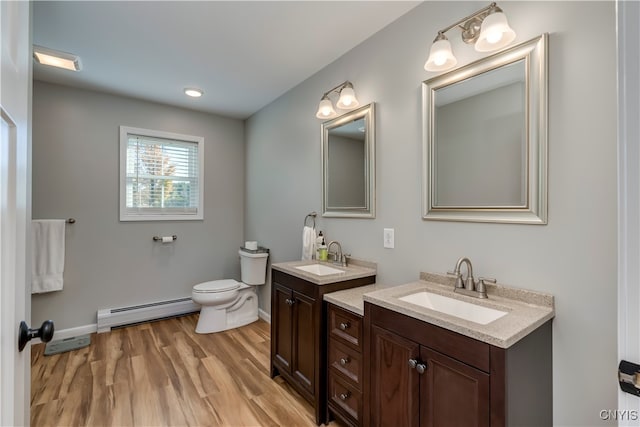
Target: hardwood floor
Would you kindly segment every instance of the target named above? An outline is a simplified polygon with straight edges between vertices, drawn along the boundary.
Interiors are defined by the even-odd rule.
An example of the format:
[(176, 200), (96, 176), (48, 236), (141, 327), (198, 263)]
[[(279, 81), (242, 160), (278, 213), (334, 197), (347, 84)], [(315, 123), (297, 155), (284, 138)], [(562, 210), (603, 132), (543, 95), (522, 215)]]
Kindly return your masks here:
[(269, 377), (270, 351), (270, 326), (262, 320), (241, 328), (214, 334), (194, 334), (197, 314), (124, 328), (91, 336), (92, 344), (82, 349), (44, 357), (44, 343), (32, 346), (31, 405), (31, 425), (42, 426), (315, 426), (312, 407), (279, 377), (272, 381)]

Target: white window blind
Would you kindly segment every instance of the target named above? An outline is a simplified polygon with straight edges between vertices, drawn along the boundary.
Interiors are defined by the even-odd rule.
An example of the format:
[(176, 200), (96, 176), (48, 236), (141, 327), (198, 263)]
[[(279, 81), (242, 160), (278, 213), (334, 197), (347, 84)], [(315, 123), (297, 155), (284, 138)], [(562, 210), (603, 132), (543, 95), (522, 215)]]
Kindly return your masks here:
[(121, 220), (182, 219), (202, 219), (202, 160), (202, 138), (122, 127), (121, 132), (121, 153), (123, 162), (121, 176), (121, 216)]

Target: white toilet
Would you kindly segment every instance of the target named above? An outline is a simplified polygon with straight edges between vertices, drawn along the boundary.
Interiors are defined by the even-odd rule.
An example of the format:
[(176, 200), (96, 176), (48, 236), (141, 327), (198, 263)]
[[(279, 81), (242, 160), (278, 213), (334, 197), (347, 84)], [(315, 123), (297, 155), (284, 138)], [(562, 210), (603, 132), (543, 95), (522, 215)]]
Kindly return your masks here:
[(231, 279), (225, 279), (206, 282), (195, 285), (192, 291), (192, 300), (202, 306), (196, 328), (196, 333), (210, 333), (222, 331), (246, 325), (258, 320), (258, 300), (254, 286), (265, 284), (266, 269), (268, 253), (264, 252), (253, 253), (240, 249), (239, 253), (241, 261), (241, 282)]

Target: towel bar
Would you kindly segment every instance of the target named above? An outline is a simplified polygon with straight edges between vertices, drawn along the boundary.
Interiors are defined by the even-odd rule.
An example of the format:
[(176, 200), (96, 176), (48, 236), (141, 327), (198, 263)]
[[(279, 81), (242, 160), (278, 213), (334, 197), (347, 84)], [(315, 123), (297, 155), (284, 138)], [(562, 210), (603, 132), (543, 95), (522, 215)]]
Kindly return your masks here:
[[(162, 241), (163, 239), (163, 237), (159, 236), (153, 236), (153, 241)], [(177, 235), (172, 235), (173, 241), (177, 240)]]

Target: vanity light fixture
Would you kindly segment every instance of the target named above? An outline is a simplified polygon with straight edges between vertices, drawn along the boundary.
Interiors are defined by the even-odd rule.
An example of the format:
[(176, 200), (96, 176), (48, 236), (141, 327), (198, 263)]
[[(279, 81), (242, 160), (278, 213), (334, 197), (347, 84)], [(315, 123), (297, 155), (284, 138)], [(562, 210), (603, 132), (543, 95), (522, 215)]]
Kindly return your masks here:
[(334, 108), (329, 96), (330, 94), (334, 92), (339, 94), (339, 98), (336, 104), (337, 108), (345, 110), (352, 110), (359, 107), (360, 103), (357, 99), (351, 82), (346, 81), (324, 93), (319, 104), (318, 110), (315, 116), (320, 119), (330, 119), (335, 117), (338, 115)]
[(33, 45), (33, 56), (36, 62), (40, 64), (66, 69), (72, 71), (81, 71), (81, 66), (80, 59), (78, 56), (68, 53), (36, 45)]
[(509, 26), (505, 15), (494, 1), (488, 6), (474, 13), (439, 31), (431, 47), (429, 56), (424, 67), (426, 71), (445, 71), (451, 69), (458, 63), (452, 52), (450, 43), (444, 33), (457, 26), (461, 31), (461, 36), (463, 41), (468, 44), (473, 44), (477, 52), (487, 52), (500, 49), (510, 44), (516, 37), (514, 30)]
[(184, 91), (185, 94), (189, 96), (194, 98), (198, 98), (202, 96), (203, 95), (203, 91), (201, 89), (193, 88), (185, 88)]

